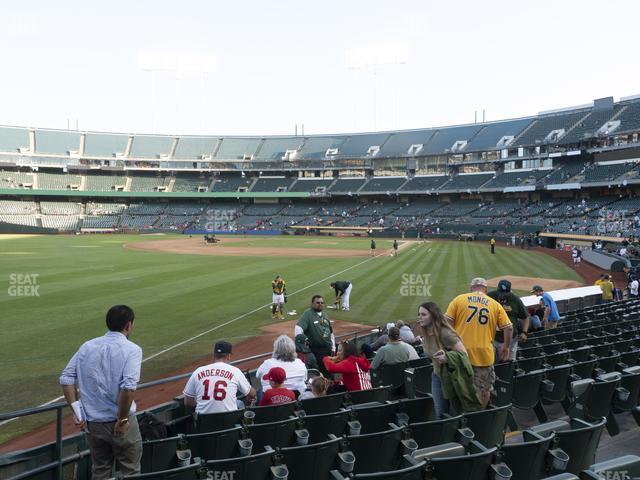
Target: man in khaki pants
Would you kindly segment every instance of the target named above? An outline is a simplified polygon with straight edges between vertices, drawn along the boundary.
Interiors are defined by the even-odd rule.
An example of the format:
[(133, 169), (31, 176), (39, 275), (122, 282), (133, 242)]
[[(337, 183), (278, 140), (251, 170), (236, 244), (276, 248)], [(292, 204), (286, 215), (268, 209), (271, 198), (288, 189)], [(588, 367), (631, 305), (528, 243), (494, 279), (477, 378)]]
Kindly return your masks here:
[(63, 371), (60, 380), (65, 398), (71, 407), (74, 414), (75, 424), (85, 431), (87, 443), (91, 451), (93, 480), (111, 479), (114, 468), (125, 475), (139, 473), (142, 453), (141, 437), (135, 414), (134, 394), (140, 378), (142, 351), (139, 346), (128, 340), (134, 324), (134, 314), (131, 308), (123, 305), (111, 307), (107, 314), (106, 323), (109, 330), (104, 336), (85, 342), (71, 359)]

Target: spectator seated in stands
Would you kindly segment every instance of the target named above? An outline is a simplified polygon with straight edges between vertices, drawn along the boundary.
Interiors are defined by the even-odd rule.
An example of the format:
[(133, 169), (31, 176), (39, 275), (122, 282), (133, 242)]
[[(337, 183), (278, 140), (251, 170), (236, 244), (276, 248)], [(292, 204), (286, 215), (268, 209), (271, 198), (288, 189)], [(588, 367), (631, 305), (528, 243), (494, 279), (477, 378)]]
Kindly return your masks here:
[(268, 380), (270, 387), (264, 394), (259, 404), (261, 406), (271, 406), (285, 403), (296, 402), (296, 394), (291, 390), (283, 386), (286, 379), (286, 373), (284, 369), (280, 367), (272, 367), (268, 372), (261, 380)]
[(390, 329), (388, 334), (389, 342), (378, 350), (371, 364), (371, 368), (375, 369), (383, 365), (390, 365), (407, 362), (408, 360), (420, 358), (413, 347), (400, 339), (400, 330), (395, 326)]
[(530, 320), (529, 332), (535, 332), (533, 331), (543, 330), (541, 319), (544, 318), (544, 309), (541, 305), (536, 308), (532, 307), (527, 308)]
[(324, 357), (323, 362), (326, 370), (330, 373), (340, 373), (342, 376), (342, 382), (347, 390), (351, 391), (372, 389), (369, 371), (371, 366), (365, 358), (358, 354), (358, 350), (354, 342), (344, 342), (338, 346), (337, 356), (331, 357)]
[(295, 338), (296, 352), (298, 357), (305, 365), (307, 369), (318, 369), (319, 367), (316, 357), (310, 349), (309, 344), (308, 338), (303, 334), (298, 334)]
[(415, 336), (410, 326), (405, 324), (402, 320), (397, 321), (395, 326), (399, 329), (400, 335), (400, 339), (405, 342), (411, 345), (415, 345), (415, 344), (420, 342), (420, 339)]
[(331, 386), (332, 382), (328, 379), (322, 376), (314, 377), (311, 383), (311, 389), (304, 392), (299, 396), (299, 400), (303, 400), (321, 397), (322, 396), (326, 396), (328, 391)]
[(295, 344), (293, 340), (286, 335), (281, 335), (274, 340), (272, 358), (265, 360), (258, 368), (256, 372), (256, 377), (260, 380), (262, 393), (258, 392), (260, 397), (271, 388), (269, 381), (265, 376), (273, 367), (281, 367), (285, 372), (284, 386), (291, 390), (302, 392), (306, 390), (307, 369), (304, 363), (297, 357)]

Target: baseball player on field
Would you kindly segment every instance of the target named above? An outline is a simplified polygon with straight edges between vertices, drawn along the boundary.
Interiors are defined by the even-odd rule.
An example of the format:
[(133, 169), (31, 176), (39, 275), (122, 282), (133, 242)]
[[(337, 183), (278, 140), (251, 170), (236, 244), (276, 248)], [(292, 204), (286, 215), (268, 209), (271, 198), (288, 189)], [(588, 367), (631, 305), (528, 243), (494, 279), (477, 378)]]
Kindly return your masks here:
[(284, 319), (284, 308), (286, 288), (286, 283), (284, 279), (278, 274), (272, 282), (272, 318), (282, 320)]

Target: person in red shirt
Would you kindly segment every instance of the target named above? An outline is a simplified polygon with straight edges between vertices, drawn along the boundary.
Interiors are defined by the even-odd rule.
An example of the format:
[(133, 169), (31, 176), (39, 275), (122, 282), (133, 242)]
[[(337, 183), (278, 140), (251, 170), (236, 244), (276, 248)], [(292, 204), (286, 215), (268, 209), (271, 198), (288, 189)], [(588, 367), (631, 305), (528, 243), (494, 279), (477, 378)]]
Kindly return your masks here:
[(295, 394), (292, 390), (282, 387), (286, 379), (286, 373), (284, 369), (280, 367), (272, 367), (263, 378), (264, 380), (268, 380), (271, 388), (265, 392), (258, 406), (268, 406), (297, 401)]
[(370, 363), (363, 357), (359, 355), (356, 345), (351, 342), (344, 342), (338, 346), (338, 354), (334, 357), (324, 357), (323, 362), (327, 371), (331, 373), (340, 373), (342, 376), (342, 381), (346, 389), (350, 391), (372, 389), (369, 372), (370, 368)]

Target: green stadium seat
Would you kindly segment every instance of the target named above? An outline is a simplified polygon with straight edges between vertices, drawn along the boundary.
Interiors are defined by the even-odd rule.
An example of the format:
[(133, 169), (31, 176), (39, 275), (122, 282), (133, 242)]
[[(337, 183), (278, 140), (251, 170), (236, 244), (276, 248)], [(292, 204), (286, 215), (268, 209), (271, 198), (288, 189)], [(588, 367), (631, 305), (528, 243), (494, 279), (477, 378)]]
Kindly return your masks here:
[(178, 466), (176, 454), (177, 445), (179, 440), (185, 436), (181, 435), (158, 440), (146, 441), (142, 443), (143, 450), (141, 462), (141, 472), (144, 473), (167, 470), (175, 468)]
[(558, 420), (549, 422), (528, 428), (530, 430), (542, 436), (547, 436), (550, 432), (555, 432), (559, 440), (558, 445), (569, 457), (569, 462), (566, 469), (567, 472), (577, 475), (583, 470), (587, 468), (594, 463), (596, 451), (604, 428), (606, 424), (606, 418), (602, 417), (598, 422), (590, 423), (580, 419), (572, 419), (568, 422), (562, 420)]
[(568, 405), (567, 400), (569, 381), (572, 370), (572, 364), (561, 365), (545, 370), (544, 374), (545, 380), (551, 383), (546, 383), (546, 386), (553, 385), (552, 389), (542, 388), (540, 391), (540, 401), (534, 407), (534, 411), (540, 423), (548, 422), (548, 417), (544, 409), (543, 404), (561, 403), (564, 407)]
[(247, 438), (250, 438), (253, 442), (253, 447), (254, 451), (258, 450), (266, 446), (271, 446), (272, 448), (292, 446), (295, 442), (295, 433), (299, 426), (299, 418), (291, 418), (286, 420), (275, 422), (249, 425), (245, 426)]
[(407, 363), (405, 361), (404, 363), (391, 365), (383, 365), (376, 369), (370, 370), (371, 382), (373, 387), (376, 388), (384, 386), (389, 386), (394, 395), (402, 396), (405, 394), (404, 389), (404, 381), (405, 383), (404, 371), (407, 367)]
[(323, 442), (300, 446), (283, 448), (278, 450), (279, 460), (286, 465), (289, 471), (290, 478), (294, 479), (298, 478), (312, 480), (325, 480), (329, 471), (340, 467), (340, 459), (339, 455), (341, 447), (344, 442), (342, 438), (331, 435)]
[(494, 392), (492, 396), (492, 403), (497, 406), (503, 406), (511, 403), (513, 384), (513, 377), (516, 366), (515, 362), (510, 361), (508, 362), (498, 363), (494, 365), (494, 371), (496, 376), (496, 380), (494, 384)]
[(636, 422), (640, 426), (640, 366), (628, 367), (622, 371), (621, 387), (627, 391), (628, 395), (624, 392), (623, 395), (615, 395), (613, 401), (612, 408), (614, 413), (631, 412), (633, 415)]
[(347, 426), (350, 419), (350, 411), (342, 408), (335, 412), (313, 415), (305, 415), (300, 418), (304, 427), (310, 434), (309, 443), (315, 443), (325, 441), (328, 435), (332, 434), (337, 436), (341, 436), (347, 432)]
[(375, 402), (383, 403), (387, 401), (390, 393), (390, 389), (387, 385), (382, 387), (366, 390), (352, 391), (346, 392), (346, 404), (355, 404)]
[(400, 399), (398, 402), (398, 413), (405, 413), (409, 418), (409, 423), (423, 422), (435, 419), (435, 408), (433, 399), (431, 395), (424, 397), (420, 397), (413, 399)]
[(408, 427), (408, 435), (418, 444), (418, 448), (424, 448), (429, 447), (443, 443), (449, 443), (453, 442), (462, 443), (473, 439), (474, 434), (468, 429), (462, 430), (464, 419), (462, 415), (452, 417), (447, 417), (440, 420), (434, 420), (425, 422), (411, 423)]
[(315, 415), (334, 412), (339, 410), (345, 402), (346, 398), (346, 393), (338, 393), (335, 394), (303, 400), (299, 402), (299, 407), (308, 415)]
[(390, 403), (380, 404), (376, 402), (365, 404), (354, 405), (350, 407), (353, 416), (361, 425), (361, 433), (364, 434), (383, 431), (388, 429), (388, 424), (396, 422), (396, 413), (398, 409), (397, 403)]
[(272, 406), (253, 406), (247, 410), (255, 412), (254, 423), (270, 423), (285, 420), (294, 415), (294, 413), (298, 406), (297, 402), (291, 402)]
[(541, 369), (544, 363), (545, 357), (541, 355), (541, 356), (518, 359), (517, 364), (517, 368), (526, 372), (536, 371)]
[(591, 466), (580, 474), (581, 479), (586, 480), (595, 479), (599, 480), (620, 479), (630, 479), (640, 477), (640, 457), (635, 455), (625, 455), (620, 457), (597, 463)]
[(597, 421), (603, 417), (607, 417), (607, 430), (612, 437), (619, 433), (619, 428), (611, 412), (612, 401), (620, 384), (621, 378), (621, 373), (614, 372), (598, 376), (597, 379), (589, 379), (572, 382), (570, 390), (572, 399), (567, 411), (571, 418), (579, 418), (591, 422)]
[(430, 364), (425, 366), (405, 369), (404, 373), (405, 377), (404, 383), (406, 396), (409, 398), (413, 398), (426, 395), (431, 393), (431, 380), (433, 372), (433, 365)]
[(492, 465), (498, 447), (487, 448), (477, 441), (471, 441), (467, 448), (457, 443), (442, 444), (413, 451), (412, 456), (417, 460), (426, 460), (428, 470), (433, 478), (444, 479), (469, 480), (486, 480), (489, 476), (492, 469), (499, 469), (505, 478), (511, 478), (511, 473), (507, 465)]
[(407, 368), (416, 368), (429, 365), (430, 364), (430, 360), (429, 359), (425, 357), (421, 357), (421, 358), (410, 360), (407, 363)]
[[(550, 431), (545, 437), (528, 430), (522, 432), (523, 441), (515, 443), (506, 443), (501, 447), (501, 451), (504, 455), (502, 459), (509, 467), (513, 473), (513, 478), (520, 480), (536, 480), (548, 474), (552, 473), (553, 463), (553, 459), (559, 459), (568, 460), (566, 453), (558, 450), (552, 450), (555, 434)], [(555, 471), (563, 470), (562, 466), (558, 464)]]
[(573, 363), (572, 374), (576, 375), (582, 379), (587, 379), (592, 378), (595, 367), (596, 367), (597, 361), (596, 359), (591, 359), (581, 362)]
[[(206, 466), (210, 472), (211, 478), (220, 478), (225, 471), (226, 476), (235, 480), (271, 480), (272, 476), (272, 469), (274, 460), (275, 452), (272, 448), (266, 447), (264, 452), (248, 456), (225, 459), (215, 460), (206, 462)], [(278, 469), (286, 471), (286, 467), (279, 465)]]
[(355, 456), (355, 473), (370, 473), (394, 470), (397, 468), (403, 434), (403, 429), (393, 424), (390, 424), (388, 430), (375, 433), (347, 436), (349, 448)]
[(479, 442), (484, 445), (488, 446), (499, 445), (503, 443), (507, 424), (508, 416), (511, 410), (511, 404), (503, 406), (490, 408), (485, 410), (474, 412), (470, 412), (463, 415), (466, 421), (465, 426), (475, 434), (474, 440)]
[(329, 480), (345, 480), (351, 478), (358, 480), (424, 480), (426, 463), (425, 461), (418, 461), (407, 455), (405, 455), (398, 470), (383, 472), (357, 474), (345, 477), (341, 472), (334, 470), (330, 472)]
[(240, 455), (238, 443), (241, 439), (242, 431), (242, 426), (238, 426), (226, 430), (189, 435), (185, 436), (193, 458), (199, 457), (205, 460), (212, 460), (235, 457)]
[(126, 476), (125, 479), (140, 480), (199, 480), (202, 478), (206, 478), (207, 472), (207, 468), (201, 463), (193, 463), (183, 467), (179, 467), (165, 470)]
[(195, 428), (196, 433), (201, 433), (229, 429), (236, 425), (241, 423), (244, 414), (244, 410), (236, 410), (236, 411), (216, 413), (212, 414), (200, 414), (196, 415)]

